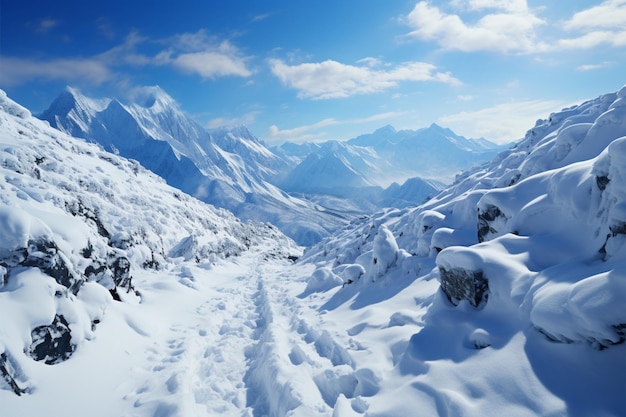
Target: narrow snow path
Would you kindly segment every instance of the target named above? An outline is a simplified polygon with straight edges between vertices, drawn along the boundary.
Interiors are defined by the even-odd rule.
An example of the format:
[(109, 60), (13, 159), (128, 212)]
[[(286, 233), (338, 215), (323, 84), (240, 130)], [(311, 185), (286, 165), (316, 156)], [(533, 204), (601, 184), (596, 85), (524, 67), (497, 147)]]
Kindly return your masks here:
[(296, 281), (307, 273), (300, 267), (292, 268), (288, 262), (257, 253), (242, 256), (230, 263), (205, 269), (200, 266), (180, 265), (169, 273), (169, 283), (144, 281), (140, 283), (146, 290), (143, 303), (160, 322), (158, 330), (150, 329), (145, 324), (151, 317), (134, 318), (134, 326), (153, 339), (147, 348), (146, 354), (134, 371), (134, 386), (123, 397), (135, 415), (162, 417), (189, 415), (198, 416), (329, 416), (342, 399), (350, 412), (341, 415), (359, 415), (367, 410), (365, 398), (379, 392), (378, 379), (370, 369), (357, 367), (351, 352), (328, 331), (321, 328), (320, 316), (303, 314), (306, 307), (291, 290), (304, 286)]
[(212, 416), (216, 415), (229, 416), (252, 415), (252, 411), (247, 405), (247, 388), (243, 380), (248, 368), (247, 350), (254, 341), (260, 319), (256, 297), (258, 284), (257, 271), (259, 254), (247, 254), (231, 263), (206, 269), (185, 265), (180, 266), (178, 273), (182, 281), (198, 290), (191, 290), (194, 294), (177, 303), (180, 310), (166, 313), (171, 319), (164, 341), (149, 350), (144, 382), (133, 392), (125, 397), (137, 408), (147, 407), (146, 412), (140, 411), (139, 415), (172, 416), (179, 415)]

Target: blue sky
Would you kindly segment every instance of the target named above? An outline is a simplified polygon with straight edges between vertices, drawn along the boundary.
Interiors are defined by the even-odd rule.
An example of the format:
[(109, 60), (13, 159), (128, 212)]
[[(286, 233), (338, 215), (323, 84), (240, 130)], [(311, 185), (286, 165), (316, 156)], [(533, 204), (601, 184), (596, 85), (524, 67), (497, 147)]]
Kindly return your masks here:
[(315, 1), (276, 0), (96, 1), (20, 1), (3, 1), (0, 6), (0, 88), (35, 113), (43, 111), (67, 84), (90, 96), (131, 98), (141, 86), (159, 85), (179, 103), (181, 108), (205, 126), (245, 124), (256, 136), (271, 144), (288, 141), (346, 140), (390, 123), (398, 129), (416, 129), (437, 123), (467, 137), (483, 137), (500, 143), (520, 139), (536, 120), (562, 108), (621, 88), (626, 82), (626, 0), (570, 0), (566, 1), (496, 0), (408, 1), (403, 0)]

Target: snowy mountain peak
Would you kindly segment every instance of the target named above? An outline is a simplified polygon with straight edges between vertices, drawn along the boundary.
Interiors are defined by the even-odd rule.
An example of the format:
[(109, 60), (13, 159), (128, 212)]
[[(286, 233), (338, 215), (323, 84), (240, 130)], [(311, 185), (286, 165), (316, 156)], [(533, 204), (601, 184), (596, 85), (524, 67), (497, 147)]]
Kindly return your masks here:
[(162, 111), (170, 109), (179, 109), (178, 103), (158, 85), (154, 86), (147, 86), (138, 88), (133, 91), (132, 97), (132, 101), (142, 107), (156, 111)]
[(388, 124), (378, 129), (377, 129), (372, 133), (375, 135), (380, 135), (380, 136), (397, 133), (397, 131), (392, 125)]

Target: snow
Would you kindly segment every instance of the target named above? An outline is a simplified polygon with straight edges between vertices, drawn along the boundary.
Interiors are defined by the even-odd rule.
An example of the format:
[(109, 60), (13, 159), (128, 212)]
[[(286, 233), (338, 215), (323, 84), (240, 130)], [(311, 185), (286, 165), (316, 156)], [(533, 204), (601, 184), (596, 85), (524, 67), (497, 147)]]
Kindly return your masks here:
[[(172, 188), (136, 163), (54, 130), (20, 111), (0, 111), (0, 226), (7, 237), (1, 242), (0, 336), (0, 371), (7, 370), (0, 382), (1, 412), (13, 416), (53, 415), (64, 416), (361, 416), (626, 416), (626, 342), (626, 126), (620, 113), (625, 89), (552, 114), (532, 128), (523, 140), (488, 163), (459, 175), (453, 185), (420, 206), (400, 209), (391, 208), (354, 220), (347, 227), (304, 251), (270, 225), (247, 223)], [(48, 325), (60, 315), (69, 323), (74, 350), (68, 359), (50, 366), (28, 355), (35, 327)], [(109, 254), (128, 259), (133, 287), (116, 282), (111, 271), (85, 277), (86, 268), (106, 264)], [(44, 265), (32, 266), (37, 256), (65, 265), (80, 282), (76, 293), (60, 283)], [(20, 107), (2, 95), (2, 109)], [(22, 261), (25, 245), (33, 259)], [(121, 301), (114, 301), (111, 290), (115, 288)], [(45, 249), (59, 256), (45, 258)], [(35, 243), (53, 241), (55, 247)]]
[(106, 150), (137, 161), (166, 180), (171, 185), (206, 202), (231, 211), (244, 220), (271, 222), (301, 244), (310, 245), (346, 223), (346, 216), (337, 211), (331, 214), (306, 200), (290, 196), (269, 182), (286, 163), (273, 154), (244, 127), (206, 129), (182, 112), (177, 102), (158, 86), (134, 89), (134, 102), (124, 103), (117, 99), (92, 99), (84, 96), (76, 89), (68, 88), (39, 116), (63, 132), (98, 143)]

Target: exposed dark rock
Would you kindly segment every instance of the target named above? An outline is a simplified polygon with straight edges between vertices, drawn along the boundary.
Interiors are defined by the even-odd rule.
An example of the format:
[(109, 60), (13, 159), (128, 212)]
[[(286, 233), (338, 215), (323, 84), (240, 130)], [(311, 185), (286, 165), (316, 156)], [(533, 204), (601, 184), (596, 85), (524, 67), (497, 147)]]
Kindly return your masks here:
[(112, 262), (110, 265), (110, 268), (113, 274), (113, 280), (116, 286), (127, 288), (131, 287), (131, 282), (132, 278), (130, 275), (130, 261), (124, 256), (120, 256), (116, 254), (111, 254)]
[(144, 269), (149, 269), (160, 270), (161, 266), (160, 263), (155, 257), (154, 251), (151, 251), (151, 259), (145, 260), (142, 265)]
[(38, 268), (45, 274), (55, 279), (56, 282), (70, 290), (73, 294), (77, 293), (84, 280), (69, 267), (65, 257), (60, 251), (58, 247), (54, 241), (50, 241), (44, 238), (40, 238), (36, 240), (29, 240), (27, 248), (17, 248), (0, 262), (0, 266), (3, 270), (4, 276), (3, 280), (6, 281), (10, 275), (11, 269), (20, 266)]
[(499, 231), (493, 228), (492, 224), (496, 219), (501, 217), (505, 217), (501, 210), (497, 206), (491, 205), (487, 205), (485, 210), (478, 209), (478, 220), (477, 229), (478, 241), (482, 243), (486, 240), (486, 236), (490, 234), (495, 234)]
[(32, 342), (29, 348), (28, 352), (33, 359), (44, 362), (50, 365), (62, 362), (70, 358), (75, 349), (75, 345), (71, 343), (71, 331), (67, 322), (63, 316), (57, 314), (50, 325), (39, 326), (31, 331)]
[(603, 256), (606, 261), (606, 253), (607, 255), (606, 247), (609, 240), (618, 236), (619, 235), (626, 235), (626, 222), (618, 222), (608, 226), (611, 233), (607, 234), (605, 242), (598, 252), (603, 255)]
[(27, 388), (20, 387), (20, 385), (24, 385), (24, 376), (22, 370), (9, 354), (3, 351), (0, 355), (0, 375), (16, 395), (20, 396), (28, 391)]
[(89, 241), (87, 247), (83, 248), (81, 251), (81, 253), (84, 258), (91, 258), (93, 254), (94, 249), (92, 244), (91, 243)]
[(448, 299), (454, 306), (458, 305), (461, 300), (467, 300), (473, 306), (478, 308), (483, 306), (487, 302), (489, 291), (488, 281), (484, 276), (482, 271), (473, 271), (460, 268), (455, 268), (447, 269), (439, 267), (441, 282), (441, 288)]
[(598, 187), (601, 191), (604, 191), (605, 190), (607, 185), (609, 184), (610, 180), (608, 177), (609, 176), (596, 176), (596, 183)]
[(117, 293), (117, 288), (113, 288), (109, 290), (109, 292), (114, 300), (116, 301), (120, 301), (121, 303), (121, 299), (118, 292)]
[(99, 234), (106, 239), (110, 239), (111, 236), (107, 229), (106, 229), (98, 216), (98, 211), (87, 207), (82, 201), (78, 200), (72, 203), (65, 202), (66, 209), (74, 216), (82, 217), (94, 223), (96, 227)]
[(91, 264), (86, 267), (84, 274), (89, 280), (93, 280), (97, 282), (103, 281), (103, 277), (109, 275), (110, 271), (107, 265), (95, 259)]
[(511, 186), (517, 183), (521, 177), (521, 174), (517, 173), (519, 174), (515, 174), (510, 180), (508, 186)]

